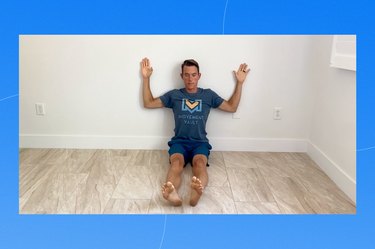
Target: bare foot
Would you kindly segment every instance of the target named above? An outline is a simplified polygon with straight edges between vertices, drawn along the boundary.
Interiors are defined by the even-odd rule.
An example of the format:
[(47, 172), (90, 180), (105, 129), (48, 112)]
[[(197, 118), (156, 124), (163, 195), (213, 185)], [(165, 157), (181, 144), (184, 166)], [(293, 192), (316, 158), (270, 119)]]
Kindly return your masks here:
[(169, 180), (168, 182), (163, 184), (162, 189), (162, 193), (163, 197), (167, 200), (174, 206), (180, 206), (182, 205), (182, 201), (178, 195), (176, 190), (172, 183)]
[(198, 178), (194, 176), (192, 177), (191, 186), (192, 190), (191, 192), (190, 205), (192, 206), (196, 206), (203, 192), (203, 186), (199, 178)]

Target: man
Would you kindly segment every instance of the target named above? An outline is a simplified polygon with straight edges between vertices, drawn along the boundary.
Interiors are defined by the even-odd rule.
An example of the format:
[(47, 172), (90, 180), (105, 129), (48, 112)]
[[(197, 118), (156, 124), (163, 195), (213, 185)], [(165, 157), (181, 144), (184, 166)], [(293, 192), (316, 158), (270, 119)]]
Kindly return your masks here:
[(212, 148), (206, 136), (206, 122), (211, 108), (216, 108), (228, 112), (236, 112), (240, 101), (243, 84), (249, 71), (247, 64), (241, 64), (237, 72), (233, 71), (237, 82), (235, 88), (234, 93), (228, 101), (223, 99), (210, 89), (206, 89), (198, 88), (198, 82), (201, 76), (198, 63), (194, 60), (185, 60), (181, 66), (181, 77), (184, 83), (185, 88), (173, 90), (155, 99), (150, 91), (150, 79), (153, 69), (148, 58), (144, 58), (141, 63), (141, 70), (143, 82), (143, 97), (144, 107), (149, 108), (160, 108), (165, 107), (173, 109), (175, 124), (175, 135), (168, 144), (169, 145), (170, 165), (166, 181), (162, 187), (162, 196), (173, 205), (178, 206), (182, 205), (182, 201), (177, 192), (181, 182), (181, 174), (186, 163), (191, 163), (192, 167), (193, 175), (191, 182), (191, 188), (190, 205), (195, 206), (198, 202), (208, 182), (207, 165), (209, 153)]

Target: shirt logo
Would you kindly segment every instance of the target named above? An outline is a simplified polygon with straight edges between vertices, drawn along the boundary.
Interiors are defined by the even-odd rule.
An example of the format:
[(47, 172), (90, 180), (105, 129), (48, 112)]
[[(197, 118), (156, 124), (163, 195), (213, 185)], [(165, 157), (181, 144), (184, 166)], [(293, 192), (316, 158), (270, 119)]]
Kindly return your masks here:
[(202, 101), (201, 99), (193, 100), (186, 99), (182, 99), (182, 111), (189, 111), (191, 113), (197, 112), (201, 112), (202, 110)]

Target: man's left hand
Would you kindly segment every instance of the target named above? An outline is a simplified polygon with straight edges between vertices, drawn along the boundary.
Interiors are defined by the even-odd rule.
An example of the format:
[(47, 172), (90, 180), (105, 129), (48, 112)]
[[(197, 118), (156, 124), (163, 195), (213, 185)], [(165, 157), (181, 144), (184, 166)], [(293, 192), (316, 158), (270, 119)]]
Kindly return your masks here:
[(250, 71), (250, 67), (249, 70), (247, 67), (249, 66), (245, 63), (244, 63), (240, 65), (238, 70), (236, 71), (238, 72), (234, 71), (233, 72), (236, 78), (237, 82), (242, 84), (245, 80), (247, 76), (247, 75)]

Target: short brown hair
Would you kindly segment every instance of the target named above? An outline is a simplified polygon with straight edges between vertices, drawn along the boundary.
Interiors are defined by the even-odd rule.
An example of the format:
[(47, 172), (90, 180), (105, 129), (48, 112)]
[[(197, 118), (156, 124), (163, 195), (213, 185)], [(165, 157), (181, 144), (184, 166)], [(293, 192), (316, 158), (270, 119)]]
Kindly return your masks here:
[(193, 59), (187, 59), (189, 60), (185, 60), (182, 64), (181, 67), (181, 71), (183, 71), (184, 66), (195, 66), (198, 70), (198, 74), (199, 72), (199, 66), (198, 62)]

